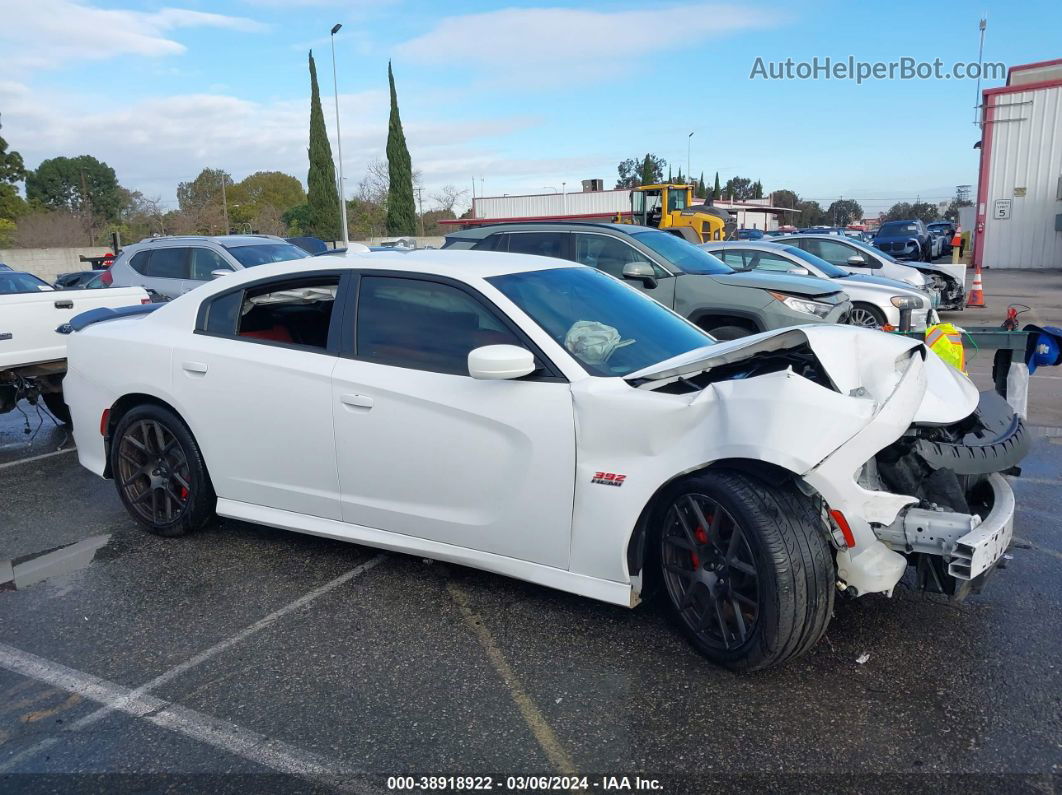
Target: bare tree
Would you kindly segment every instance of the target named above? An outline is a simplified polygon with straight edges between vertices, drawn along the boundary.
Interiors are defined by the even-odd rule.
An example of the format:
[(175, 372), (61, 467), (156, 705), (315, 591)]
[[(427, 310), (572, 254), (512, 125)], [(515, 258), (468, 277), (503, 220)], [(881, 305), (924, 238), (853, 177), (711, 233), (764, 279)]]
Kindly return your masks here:
[(91, 239), (87, 215), (64, 210), (33, 212), (17, 219), (15, 235), (15, 243), (17, 247), (28, 248), (67, 247), (91, 245)]
[(463, 204), (465, 199), (469, 192), (467, 189), (459, 189), (455, 186), (451, 184), (447, 184), (431, 195), (431, 199), (436, 205), (435, 209), (450, 213), (454, 212), (454, 206), (458, 204)]

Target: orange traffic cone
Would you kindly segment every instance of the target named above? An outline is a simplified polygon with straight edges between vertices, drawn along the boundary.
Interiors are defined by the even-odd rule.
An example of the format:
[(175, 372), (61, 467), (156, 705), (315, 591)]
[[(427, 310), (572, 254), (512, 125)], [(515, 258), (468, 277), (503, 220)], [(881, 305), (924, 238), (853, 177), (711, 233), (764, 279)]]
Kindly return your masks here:
[(972, 288), (968, 296), (966, 306), (969, 308), (986, 308), (982, 280), (981, 269), (979, 265), (975, 270), (974, 278)]

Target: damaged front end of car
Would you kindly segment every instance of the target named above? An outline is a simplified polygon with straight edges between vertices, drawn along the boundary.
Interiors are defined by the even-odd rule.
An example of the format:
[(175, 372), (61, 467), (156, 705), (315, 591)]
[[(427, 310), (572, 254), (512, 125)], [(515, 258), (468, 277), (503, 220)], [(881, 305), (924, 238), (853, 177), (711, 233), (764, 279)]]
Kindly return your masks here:
[[(754, 431), (745, 429), (745, 413), (759, 407), (759, 449), (753, 456), (789, 468), (806, 494), (823, 500), (823, 519), (836, 550), (838, 587), (850, 596), (891, 592), (910, 566), (915, 569), (917, 587), (959, 598), (979, 589), (1008, 547), (1013, 534), (1014, 496), (1004, 475), (1013, 475), (1030, 442), (1021, 418), (994, 392), (979, 394), (971, 381), (915, 340), (879, 332), (837, 327), (803, 327), (748, 339), (744, 345), (729, 343), (701, 359), (637, 374), (636, 385), (659, 392), (700, 392), (691, 400), (691, 408), (710, 397), (739, 400), (741, 408), (732, 409), (718, 433), (744, 437), (744, 450), (750, 450)], [(828, 429), (806, 411), (812, 395), (790, 380), (778, 381), (779, 370), (823, 390), (817, 405), (834, 419)], [(802, 445), (803, 466), (772, 457), (772, 449)], [(787, 402), (803, 401), (804, 426), (794, 426)], [(819, 436), (809, 437), (807, 426), (819, 427)], [(784, 429), (777, 424), (781, 416), (790, 421)], [(762, 390), (769, 390), (775, 402), (766, 400)]]

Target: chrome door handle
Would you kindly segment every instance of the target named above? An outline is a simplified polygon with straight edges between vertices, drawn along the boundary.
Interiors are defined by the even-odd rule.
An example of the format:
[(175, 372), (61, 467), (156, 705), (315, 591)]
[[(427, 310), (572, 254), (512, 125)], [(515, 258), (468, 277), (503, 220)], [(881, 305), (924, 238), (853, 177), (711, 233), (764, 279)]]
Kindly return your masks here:
[(345, 394), (341, 396), (341, 401), (344, 405), (356, 408), (372, 409), (374, 403), (373, 398), (369, 396), (358, 394)]
[(204, 363), (190, 361), (182, 362), (182, 367), (186, 372), (200, 375), (205, 374), (208, 370), (208, 366)]

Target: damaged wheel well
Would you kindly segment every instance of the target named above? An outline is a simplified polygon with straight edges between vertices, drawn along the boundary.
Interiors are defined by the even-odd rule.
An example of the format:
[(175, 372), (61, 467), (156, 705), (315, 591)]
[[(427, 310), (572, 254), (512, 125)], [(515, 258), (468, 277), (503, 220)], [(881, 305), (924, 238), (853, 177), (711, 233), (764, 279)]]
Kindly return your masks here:
[[(673, 486), (683, 480), (710, 470), (723, 469), (740, 472), (755, 478), (771, 486), (780, 486), (798, 479), (797, 475), (781, 466), (761, 460), (739, 458), (719, 459), (699, 468), (677, 474), (659, 486), (643, 508), (640, 514), (628, 543), (627, 554), (628, 573), (632, 577), (643, 573), (646, 568), (646, 553), (650, 546), (648, 542), (658, 530), (653, 521), (661, 504)], [(643, 599), (651, 591), (643, 577), (642, 588)]]

